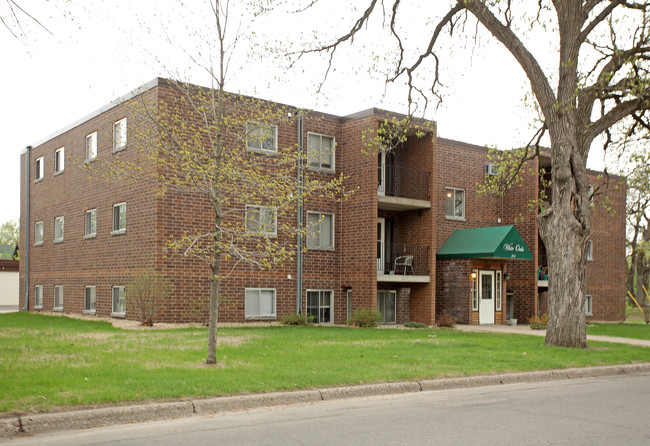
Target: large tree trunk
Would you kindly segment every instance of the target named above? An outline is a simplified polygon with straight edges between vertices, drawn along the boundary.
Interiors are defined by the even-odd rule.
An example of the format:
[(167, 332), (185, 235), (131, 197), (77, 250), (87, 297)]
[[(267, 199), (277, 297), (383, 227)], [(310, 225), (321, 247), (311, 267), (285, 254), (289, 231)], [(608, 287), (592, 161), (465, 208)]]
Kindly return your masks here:
[(546, 246), (549, 266), (549, 286), (548, 319), (546, 345), (586, 348), (585, 313), (584, 309), (585, 297), (587, 245), (590, 223), (589, 212), (588, 181), (584, 162), (571, 138), (564, 132), (556, 132), (556, 141), (552, 149), (552, 203), (550, 208), (538, 216), (540, 235)]

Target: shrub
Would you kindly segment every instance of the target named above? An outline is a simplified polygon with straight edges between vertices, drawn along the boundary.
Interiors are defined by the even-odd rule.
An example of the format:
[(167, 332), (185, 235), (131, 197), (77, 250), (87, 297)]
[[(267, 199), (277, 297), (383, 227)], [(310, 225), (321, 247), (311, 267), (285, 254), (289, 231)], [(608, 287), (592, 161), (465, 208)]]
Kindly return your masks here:
[(132, 277), (126, 288), (125, 298), (126, 304), (130, 311), (134, 311), (142, 325), (153, 326), (157, 308), (164, 298), (168, 297), (171, 291), (171, 282), (158, 273), (152, 268), (147, 268), (135, 273)]
[(451, 315), (446, 309), (441, 315), (441, 316), (437, 318), (437, 326), (441, 328), (451, 328), (455, 327), (456, 323), (456, 319), (453, 317)]
[(404, 327), (411, 328), (428, 328), (428, 325), (424, 323), (420, 322), (413, 321), (409, 321), (409, 322), (404, 323)]
[(315, 318), (313, 315), (307, 315), (307, 316), (299, 314), (287, 314), (280, 319), (280, 322), (284, 325), (305, 325), (312, 324)]
[(364, 309), (360, 308), (355, 310), (351, 318), (348, 322), (348, 324), (353, 326), (365, 328), (371, 328), (376, 327), (381, 320), (382, 319), (381, 314), (374, 310), (370, 309)]
[(530, 317), (529, 320), (530, 328), (536, 330), (546, 329), (548, 318), (547, 314), (546, 313), (541, 316), (542, 317), (534, 316)]

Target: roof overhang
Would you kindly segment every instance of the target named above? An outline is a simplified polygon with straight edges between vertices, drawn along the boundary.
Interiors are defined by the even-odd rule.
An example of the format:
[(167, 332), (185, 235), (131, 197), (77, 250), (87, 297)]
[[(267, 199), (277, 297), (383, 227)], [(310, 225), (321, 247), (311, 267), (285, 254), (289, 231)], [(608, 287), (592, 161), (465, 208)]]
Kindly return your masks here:
[(482, 259), (521, 260), (532, 260), (532, 254), (513, 224), (508, 226), (501, 226), (455, 230), (437, 253), (437, 259), (457, 259), (461, 258)]

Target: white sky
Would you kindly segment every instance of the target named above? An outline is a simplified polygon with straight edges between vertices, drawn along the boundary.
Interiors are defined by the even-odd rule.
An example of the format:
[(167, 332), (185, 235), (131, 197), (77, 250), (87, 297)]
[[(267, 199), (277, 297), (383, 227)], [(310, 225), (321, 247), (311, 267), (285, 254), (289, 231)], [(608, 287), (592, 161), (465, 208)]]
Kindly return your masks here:
[[(65, 0), (38, 2), (41, 9), (29, 10), (52, 31), (53, 37), (29, 22), (23, 22), (27, 37), (19, 41), (0, 27), (0, 53), (4, 62), (0, 74), (3, 91), (0, 97), (0, 121), (3, 143), (0, 149), (0, 221), (19, 218), (20, 168), (19, 151), (156, 77), (168, 77), (170, 72), (178, 73), (185, 80), (207, 86), (206, 76), (189, 61), (186, 55), (209, 54), (203, 43), (210, 36), (207, 15), (199, 10), (205, 1), (186, 0), (189, 11), (181, 9), (176, 0), (102, 1), (72, 3)], [(407, 110), (404, 88), (393, 84), (386, 89), (378, 71), (385, 67), (381, 59), (394, 57), (389, 41), (376, 37), (380, 32), (379, 16), (351, 48), (344, 45), (335, 60), (334, 67), (320, 95), (315, 88), (325, 73), (324, 56), (307, 57), (290, 70), (283, 68), (283, 61), (273, 50), (275, 42), (301, 44), (310, 40), (315, 28), (321, 36), (337, 34), (352, 23), (349, 7), (336, 4), (365, 6), (366, 1), (350, 2), (327, 0), (319, 8), (302, 15), (279, 13), (240, 26), (245, 36), (238, 44), (239, 54), (231, 63), (226, 89), (342, 116), (373, 107), (402, 112)], [(443, 106), (436, 110), (430, 109), (426, 117), (437, 121), (439, 136), (476, 144), (509, 148), (527, 143), (531, 137), (531, 111), (523, 102), (528, 85), (519, 68), (508, 54), (479, 32), (479, 46), (473, 50), (473, 39), (446, 38), (440, 48), (445, 96)], [(447, 1), (420, 3), (430, 10), (403, 11), (407, 45), (421, 42), (430, 35), (431, 21), (446, 11)], [(590, 168), (603, 169), (602, 153), (594, 146), (589, 162)], [(548, 56), (548, 41), (537, 40), (542, 56)], [(253, 43), (255, 50), (251, 56), (247, 50)], [(1, 5), (0, 14), (7, 14)], [(30, 7), (36, 3), (24, 1)]]

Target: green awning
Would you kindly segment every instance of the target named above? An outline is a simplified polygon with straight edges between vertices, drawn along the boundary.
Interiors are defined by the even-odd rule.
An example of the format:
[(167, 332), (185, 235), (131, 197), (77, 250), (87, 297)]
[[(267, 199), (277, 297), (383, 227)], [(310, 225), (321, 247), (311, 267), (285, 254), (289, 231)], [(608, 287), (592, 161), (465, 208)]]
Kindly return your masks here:
[(467, 258), (486, 259), (505, 259), (509, 260), (516, 259), (527, 260), (532, 259), (532, 254), (520, 235), (513, 225), (503, 226), (467, 229), (455, 230), (438, 252), (437, 259)]

